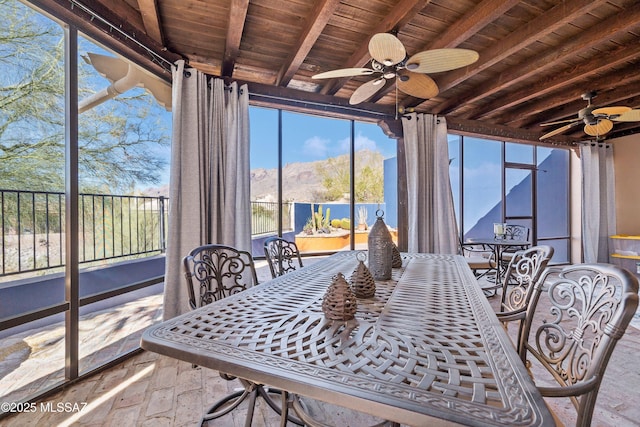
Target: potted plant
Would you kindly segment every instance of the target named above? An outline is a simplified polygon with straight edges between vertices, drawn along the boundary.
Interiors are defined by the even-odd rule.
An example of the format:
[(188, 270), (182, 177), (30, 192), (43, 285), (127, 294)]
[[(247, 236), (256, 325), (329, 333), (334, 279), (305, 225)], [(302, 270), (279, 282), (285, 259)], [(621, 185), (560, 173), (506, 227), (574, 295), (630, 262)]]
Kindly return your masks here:
[(368, 213), (366, 207), (362, 206), (361, 205), (358, 209), (357, 218), (358, 224), (357, 229), (361, 231), (364, 231), (368, 229), (367, 223)]

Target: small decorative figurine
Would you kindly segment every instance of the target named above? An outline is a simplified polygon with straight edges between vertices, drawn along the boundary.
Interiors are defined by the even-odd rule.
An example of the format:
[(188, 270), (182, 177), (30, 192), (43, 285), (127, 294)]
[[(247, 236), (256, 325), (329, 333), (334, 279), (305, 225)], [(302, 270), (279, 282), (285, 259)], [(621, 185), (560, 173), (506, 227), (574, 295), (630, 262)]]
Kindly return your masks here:
[(356, 297), (342, 273), (337, 273), (323, 298), (322, 305), (322, 309), (327, 319), (331, 320), (346, 321), (354, 319), (357, 307), (357, 301)]
[(402, 258), (400, 252), (398, 248), (394, 242), (392, 249), (392, 268), (401, 268), (402, 266)]
[(363, 252), (359, 252), (356, 256), (359, 262), (350, 279), (351, 287), (357, 298), (369, 298), (375, 295), (375, 281), (370, 271), (364, 263), (367, 255)]

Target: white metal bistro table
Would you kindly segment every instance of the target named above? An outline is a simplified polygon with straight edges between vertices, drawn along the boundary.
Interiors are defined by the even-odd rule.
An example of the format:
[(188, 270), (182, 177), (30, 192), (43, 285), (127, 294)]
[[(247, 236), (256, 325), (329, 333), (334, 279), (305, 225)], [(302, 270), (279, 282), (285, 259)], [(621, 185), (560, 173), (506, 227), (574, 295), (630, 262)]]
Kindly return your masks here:
[(141, 340), (142, 348), (252, 381), (412, 426), (436, 425), (440, 422), (479, 426), (554, 426), (553, 418), (464, 259), (459, 255), (403, 254), (403, 267), (394, 270), (392, 280), (376, 282), (376, 295), (370, 299), (359, 299), (355, 326), (327, 322), (321, 309), (322, 298), (334, 275), (341, 271), (348, 279), (358, 264), (354, 252), (341, 252), (309, 266), (151, 327), (145, 331)]

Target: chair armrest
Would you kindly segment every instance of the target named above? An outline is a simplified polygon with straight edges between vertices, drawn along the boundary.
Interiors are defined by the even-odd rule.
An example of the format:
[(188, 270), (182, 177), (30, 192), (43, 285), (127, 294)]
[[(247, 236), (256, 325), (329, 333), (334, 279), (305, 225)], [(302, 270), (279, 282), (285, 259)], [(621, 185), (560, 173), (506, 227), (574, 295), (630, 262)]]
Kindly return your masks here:
[(497, 312), (496, 314), (499, 320), (504, 323), (519, 320), (523, 320), (526, 316), (526, 312), (525, 308), (523, 308), (518, 310), (509, 312)]
[(484, 245), (468, 242), (470, 243), (461, 243), (461, 250), (463, 257), (467, 253), (475, 255), (479, 254), (484, 256), (488, 258), (493, 258), (494, 252), (490, 249), (489, 249)]
[(590, 379), (579, 384), (570, 385), (566, 386), (546, 387), (537, 387), (541, 394), (545, 397), (562, 397), (579, 396), (589, 392), (593, 390), (597, 385), (599, 380), (599, 376), (595, 376)]

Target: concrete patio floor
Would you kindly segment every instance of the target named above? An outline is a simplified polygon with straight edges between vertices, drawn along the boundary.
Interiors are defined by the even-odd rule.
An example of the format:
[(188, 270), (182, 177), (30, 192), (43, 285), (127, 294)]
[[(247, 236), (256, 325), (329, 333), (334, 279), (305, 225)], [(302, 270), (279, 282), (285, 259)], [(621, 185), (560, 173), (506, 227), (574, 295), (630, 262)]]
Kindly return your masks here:
[[(12, 415), (0, 420), (0, 426), (46, 425), (51, 426), (197, 426), (206, 407), (219, 397), (229, 393), (240, 385), (235, 381), (225, 381), (214, 371), (148, 352), (143, 352), (118, 365), (84, 380), (36, 404), (35, 412)], [(637, 317), (614, 351), (602, 383), (592, 425), (623, 427), (640, 425), (640, 407), (636, 402), (640, 401), (640, 366), (637, 355), (640, 348), (640, 318)], [(10, 376), (5, 375), (0, 381), (0, 388), (15, 387), (22, 380), (38, 377), (38, 371), (48, 370), (46, 357), (52, 353), (48, 352), (20, 364)], [(161, 296), (144, 300), (141, 304), (125, 308), (117, 314), (116, 322), (124, 318), (143, 323), (157, 321), (160, 316)], [(573, 425), (575, 418), (575, 411), (567, 399), (548, 399), (549, 405), (567, 425)], [(279, 426), (279, 417), (259, 399), (258, 407), (253, 426)], [(87, 335), (102, 341), (110, 322), (108, 313), (99, 313), (85, 327), (96, 332)], [(208, 424), (212, 426), (244, 426), (244, 411), (239, 409), (224, 417)], [(337, 411), (335, 416), (339, 425), (362, 426), (363, 422), (359, 417)], [(122, 333), (134, 331), (127, 339), (139, 339), (139, 332), (132, 326)], [(270, 277), (263, 265), (260, 271), (261, 280)], [(36, 388), (47, 383), (47, 379), (29, 384)], [(498, 296), (489, 299), (495, 307), (499, 301)], [(44, 334), (38, 337), (43, 342), (48, 342)], [(9, 401), (5, 392), (1, 402)]]

